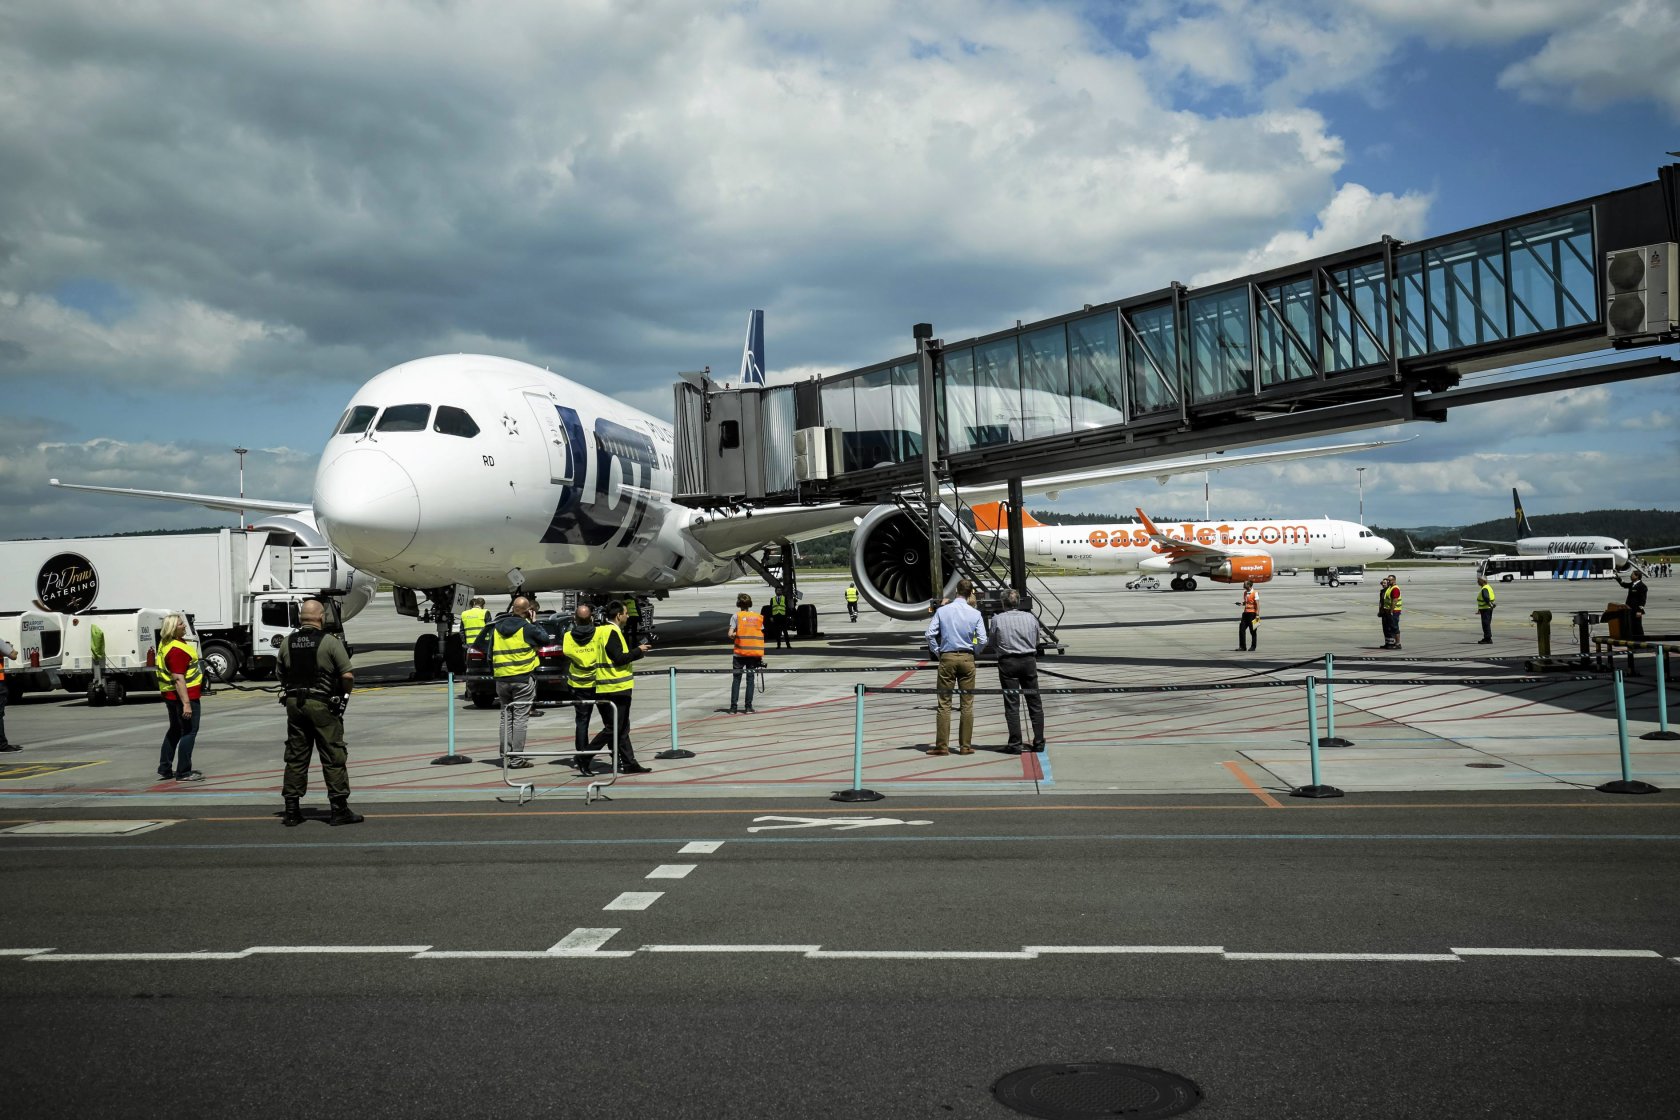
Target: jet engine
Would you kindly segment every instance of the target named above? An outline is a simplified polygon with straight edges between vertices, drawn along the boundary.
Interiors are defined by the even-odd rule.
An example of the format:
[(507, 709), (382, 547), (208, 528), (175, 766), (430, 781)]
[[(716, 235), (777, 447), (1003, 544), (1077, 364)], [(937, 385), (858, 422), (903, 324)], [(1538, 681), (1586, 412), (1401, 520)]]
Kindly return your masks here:
[(1268, 554), (1253, 554), (1233, 557), (1217, 566), (1207, 573), (1209, 578), (1216, 583), (1240, 583), (1251, 580), (1257, 583), (1270, 581), (1274, 573), (1274, 559)]
[[(866, 513), (854, 531), (850, 557), (851, 570), (860, 597), (875, 610), (890, 617), (905, 620), (926, 620), (931, 601), (949, 594), (960, 574), (951, 548), (944, 548), (940, 567), (948, 583), (936, 595), (931, 586), (928, 536), (924, 522), (897, 506), (883, 504)], [(973, 536), (972, 531), (951, 511), (942, 505), (939, 510), (948, 531)]]

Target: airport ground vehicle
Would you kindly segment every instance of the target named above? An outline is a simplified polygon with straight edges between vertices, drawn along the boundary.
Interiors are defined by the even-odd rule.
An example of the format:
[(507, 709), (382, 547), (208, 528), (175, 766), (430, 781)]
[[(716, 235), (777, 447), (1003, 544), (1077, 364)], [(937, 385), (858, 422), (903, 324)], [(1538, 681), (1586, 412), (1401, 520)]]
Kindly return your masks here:
[(1593, 579), (1612, 578), (1616, 573), (1617, 556), (1605, 553), (1594, 555), (1512, 556), (1506, 555), (1489, 556), (1478, 564), (1477, 573), (1492, 582), (1510, 582), (1517, 579)]
[[(63, 618), (64, 649), (59, 675), (62, 686), (72, 693), (85, 693), (91, 706), (122, 703), (130, 691), (147, 692), (156, 688), (155, 670), (160, 628), (173, 608), (153, 607), (137, 609), (90, 610)], [(188, 641), (195, 640), (189, 630)]]
[(59, 673), (63, 657), (63, 616), (58, 613), (32, 610), (0, 612), (0, 637), (15, 648), (19, 657), (5, 666), (6, 678), (5, 685), (11, 698), (15, 698), (28, 691), (50, 691), (59, 687)]
[(1158, 590), (1161, 586), (1160, 582), (1155, 576), (1145, 574), (1128, 581), (1124, 586), (1129, 590)]
[(1314, 568), (1315, 581), (1319, 584), (1334, 587), (1344, 583), (1358, 584), (1363, 582), (1364, 565)]
[[(563, 649), (563, 639), (570, 622), (569, 615), (556, 613), (539, 614), (532, 623), (547, 635), (550, 639), (536, 649), (540, 664), (534, 675), (537, 688), (536, 701), (568, 701), (572, 699), (572, 692), (568, 682), (567, 661)], [(497, 702), (494, 678), (487, 655), (475, 646), (466, 650), (466, 693), (475, 707), (485, 709), (495, 707)]]
[(127, 612), (158, 606), (186, 613), (197, 635), (205, 675), (226, 684), (242, 672), (254, 680), (274, 675), (276, 643), (296, 625), (298, 605), (306, 598), (319, 595), (344, 600), (346, 617), (372, 597), (373, 579), (350, 568), (330, 548), (301, 546), (267, 530), (222, 530), (207, 533), (0, 542), (0, 609), (14, 611), (32, 607), (41, 612), (77, 616), (93, 610)]

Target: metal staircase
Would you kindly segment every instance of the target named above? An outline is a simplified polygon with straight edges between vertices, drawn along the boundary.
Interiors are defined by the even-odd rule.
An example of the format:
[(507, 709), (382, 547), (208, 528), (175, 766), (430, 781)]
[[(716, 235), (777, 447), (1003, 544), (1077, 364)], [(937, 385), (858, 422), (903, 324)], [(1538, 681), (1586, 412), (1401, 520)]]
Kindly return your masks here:
[[(974, 531), (971, 512), (954, 487), (940, 486), (938, 532), (943, 571), (948, 581), (943, 593), (948, 594), (956, 578), (967, 578), (976, 588), (983, 604), (989, 604), (988, 614), (994, 611), (1002, 592), (1011, 587), (1007, 550), (1001, 537)], [(1028, 573), (1029, 606), (1052, 643), (1058, 642), (1056, 633), (1065, 613), (1065, 605), (1043, 581)], [(892, 501), (917, 524), (925, 524), (927, 504), (922, 492), (894, 493)]]

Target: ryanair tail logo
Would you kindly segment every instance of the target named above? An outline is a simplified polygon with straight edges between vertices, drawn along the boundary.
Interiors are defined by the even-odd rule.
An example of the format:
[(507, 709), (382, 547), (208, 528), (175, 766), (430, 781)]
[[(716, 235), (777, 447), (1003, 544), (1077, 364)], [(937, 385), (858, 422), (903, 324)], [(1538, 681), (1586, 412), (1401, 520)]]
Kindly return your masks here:
[(749, 314), (749, 319), (738, 381), (743, 385), (760, 385), (765, 385), (764, 359), (764, 341), (763, 310), (751, 310)]

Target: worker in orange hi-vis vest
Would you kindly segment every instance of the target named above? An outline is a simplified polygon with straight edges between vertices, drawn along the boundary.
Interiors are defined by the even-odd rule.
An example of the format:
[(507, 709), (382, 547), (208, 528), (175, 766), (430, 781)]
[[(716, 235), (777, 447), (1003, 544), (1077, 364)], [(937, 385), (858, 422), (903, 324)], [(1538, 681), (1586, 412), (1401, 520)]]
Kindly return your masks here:
[(1242, 611), (1239, 622), (1238, 637), (1239, 642), (1238, 651), (1258, 650), (1257, 622), (1259, 617), (1258, 596), (1251, 579), (1243, 584), (1243, 596), (1241, 600)]
[(753, 703), (756, 673), (763, 665), (765, 646), (765, 620), (763, 615), (752, 610), (752, 597), (745, 592), (737, 596), (737, 609), (730, 622), (729, 636), (732, 641), (732, 680), (730, 714), (737, 714), (742, 675), (747, 676), (745, 713), (754, 713)]

